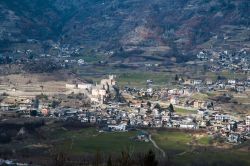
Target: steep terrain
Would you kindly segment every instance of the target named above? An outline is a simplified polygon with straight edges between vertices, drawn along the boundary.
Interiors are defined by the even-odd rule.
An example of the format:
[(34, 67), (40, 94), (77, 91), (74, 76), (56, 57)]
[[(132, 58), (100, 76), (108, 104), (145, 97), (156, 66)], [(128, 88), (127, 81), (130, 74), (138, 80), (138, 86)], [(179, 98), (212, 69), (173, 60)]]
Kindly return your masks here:
[(233, 49), (241, 47), (250, 48), (250, 0), (244, 0), (152, 0), (66, 0), (0, 0), (0, 46), (1, 52), (13, 49), (13, 43), (24, 43), (29, 39), (35, 39), (39, 41), (48, 41), (50, 40), (84, 48), (107, 50), (114, 50), (117, 52), (116, 56), (120, 57), (127, 52), (132, 53), (125, 56), (136, 56), (141, 55), (146, 56), (159, 55), (162, 57), (175, 57), (180, 60), (191, 57), (199, 50), (206, 48), (213, 48), (217, 49), (228, 48)]

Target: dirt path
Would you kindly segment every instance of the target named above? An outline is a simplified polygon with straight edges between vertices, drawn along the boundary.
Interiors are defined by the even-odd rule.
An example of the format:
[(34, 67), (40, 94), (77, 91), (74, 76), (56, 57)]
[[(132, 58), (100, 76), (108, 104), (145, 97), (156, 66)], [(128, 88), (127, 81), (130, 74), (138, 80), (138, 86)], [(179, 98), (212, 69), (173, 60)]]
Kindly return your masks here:
[(187, 153), (187, 151), (185, 151), (183, 152), (175, 155), (177, 156), (181, 156)]
[(153, 146), (161, 152), (164, 158), (166, 157), (166, 154), (164, 150), (160, 148), (152, 138), (151, 133), (149, 136), (149, 140), (152, 142)]

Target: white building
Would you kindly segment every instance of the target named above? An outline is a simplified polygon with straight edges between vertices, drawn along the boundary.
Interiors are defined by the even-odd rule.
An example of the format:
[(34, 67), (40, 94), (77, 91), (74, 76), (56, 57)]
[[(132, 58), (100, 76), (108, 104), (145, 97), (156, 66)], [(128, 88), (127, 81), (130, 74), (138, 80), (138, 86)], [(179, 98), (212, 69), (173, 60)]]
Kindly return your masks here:
[(236, 84), (236, 80), (232, 79), (230, 80), (228, 80), (228, 84)]
[(78, 86), (76, 84), (66, 84), (66, 89), (74, 89)]
[(202, 117), (208, 114), (208, 111), (204, 109), (198, 109), (197, 112), (198, 115)]
[(191, 123), (182, 123), (180, 124), (180, 128), (187, 129), (197, 129), (197, 125), (195, 123), (189, 122)]
[(79, 59), (78, 62), (79, 65), (81, 65), (85, 64), (85, 61), (83, 59)]
[(127, 124), (123, 123), (122, 124), (116, 125), (108, 125), (108, 128), (112, 131), (126, 131), (126, 128)]
[(229, 115), (223, 114), (216, 114), (215, 116), (215, 120), (220, 121), (230, 120), (230, 119)]
[(194, 85), (198, 85), (202, 83), (202, 80), (194, 80), (193, 83)]
[(86, 89), (90, 90), (92, 88), (92, 84), (89, 84), (85, 83), (87, 84), (83, 83), (82, 84), (78, 84), (78, 88), (81, 89)]
[(211, 79), (207, 79), (206, 81), (206, 85), (212, 85), (213, 84), (213, 80)]
[(247, 116), (246, 119), (246, 125), (249, 126), (250, 126), (250, 116)]

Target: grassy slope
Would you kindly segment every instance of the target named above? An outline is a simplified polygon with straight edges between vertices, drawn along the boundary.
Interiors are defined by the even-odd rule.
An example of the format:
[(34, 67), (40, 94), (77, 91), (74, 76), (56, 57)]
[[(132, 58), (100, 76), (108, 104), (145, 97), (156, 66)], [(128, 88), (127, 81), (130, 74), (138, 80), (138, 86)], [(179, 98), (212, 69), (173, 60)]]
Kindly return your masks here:
[(188, 148), (188, 146), (186, 144), (191, 141), (192, 138), (188, 135), (184, 133), (176, 132), (157, 132), (157, 133), (153, 135), (153, 137), (156, 141), (160, 147), (162, 147), (164, 150), (169, 151), (167, 150), (172, 150), (180, 152), (186, 151)]
[(144, 86), (146, 85), (146, 81), (149, 80), (153, 80), (154, 84), (157, 85), (166, 85), (166, 83), (171, 79), (171, 75), (170, 77), (169, 73), (157, 72), (131, 72), (127, 73), (124, 73), (120, 75), (118, 80), (119, 84), (124, 85)]
[(196, 110), (189, 110), (181, 108), (175, 108), (175, 112), (178, 114), (187, 115), (196, 113)]
[[(212, 165), (216, 162), (220, 162), (222, 161), (226, 163), (226, 164), (235, 163), (235, 162), (240, 164), (238, 165), (246, 165), (250, 164), (249, 154), (246, 152), (242, 152), (237, 150), (213, 151), (205, 151), (199, 152), (191, 151), (192, 148), (188, 144), (193, 140), (192, 136), (188, 133), (178, 132), (170, 132), (163, 131), (159, 132), (156, 132), (153, 136), (153, 137), (159, 146), (168, 152), (168, 154), (177, 154), (173, 159), (177, 165), (189, 165), (190, 163), (194, 164), (196, 163), (200, 163), (200, 161), (204, 161), (204, 165)], [(208, 146), (210, 138), (207, 136), (205, 136), (198, 139), (197, 138), (197, 143), (202, 146)]]
[(91, 128), (92, 129), (84, 129), (77, 131), (56, 131), (58, 132), (52, 134), (52, 139), (60, 138), (64, 138), (62, 140), (58, 142), (57, 146), (58, 150), (66, 151), (71, 153), (73, 154), (94, 153), (98, 151), (99, 149), (101, 152), (108, 153), (118, 153), (122, 151), (123, 150), (128, 150), (134, 152), (143, 152), (153, 148), (153, 146), (149, 143), (132, 141), (130, 138), (136, 136), (137, 132), (128, 132), (118, 133), (120, 132), (114, 133), (98, 133), (95, 129)]
[[(93, 128), (84, 129), (78, 130), (65, 130), (56, 128), (47, 133), (50, 139), (50, 144), (52, 141), (57, 150), (67, 152), (71, 154), (80, 155), (88, 153), (95, 153), (98, 151), (105, 154), (120, 154), (122, 150), (127, 150), (131, 153), (142, 152), (146, 152), (150, 149), (156, 150), (151, 143), (139, 142), (135, 142), (130, 139), (131, 137), (136, 136), (137, 132), (136, 131), (121, 133), (99, 133)], [(218, 162), (222, 160), (227, 163), (234, 162), (238, 162), (242, 165), (246, 165), (250, 163), (247, 152), (243, 152), (236, 149), (232, 150), (216, 150), (216, 151), (208, 149), (210, 137), (205, 136), (194, 139), (194, 136), (189, 133), (181, 132), (174, 132), (149, 130), (152, 134), (152, 138), (155, 140), (159, 147), (166, 151), (168, 155), (170, 154), (177, 165), (187, 165), (191, 163), (195, 163), (201, 160), (210, 165), (214, 162)], [(195, 140), (201, 146), (207, 147), (207, 150), (197, 151), (193, 151), (193, 147), (188, 144)]]

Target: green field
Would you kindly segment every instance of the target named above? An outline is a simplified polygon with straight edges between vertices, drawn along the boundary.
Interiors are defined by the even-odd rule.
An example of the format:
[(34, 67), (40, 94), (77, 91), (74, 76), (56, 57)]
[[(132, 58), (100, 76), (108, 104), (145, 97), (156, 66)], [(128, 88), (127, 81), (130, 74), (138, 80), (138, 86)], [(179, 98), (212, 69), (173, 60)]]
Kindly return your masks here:
[(171, 150), (177, 151), (181, 153), (182, 152), (188, 150), (188, 145), (187, 145), (192, 139), (192, 137), (185, 133), (175, 132), (158, 132), (153, 135), (153, 139), (156, 141), (159, 146), (160, 147), (166, 151)]
[[(50, 139), (58, 141), (57, 148), (61, 151), (65, 151), (70, 152), (74, 154), (91, 153), (95, 152), (99, 150), (106, 153), (119, 152), (123, 151), (128, 149), (133, 152), (145, 152), (151, 149), (155, 149), (151, 143), (141, 142), (136, 142), (130, 139), (137, 135), (138, 131), (123, 132), (101, 133), (97, 132), (95, 128), (89, 128), (87, 129), (83, 129), (75, 131), (56, 130), (56, 131), (50, 134)], [(152, 137), (161, 148), (167, 151), (169, 150), (174, 151), (181, 153), (190, 149), (190, 143), (195, 139), (191, 134), (182, 132), (153, 131), (152, 132)], [(208, 145), (209, 137), (202, 137), (196, 141), (201, 145)]]
[[(151, 149), (155, 151), (158, 157), (162, 157), (160, 151), (155, 148), (151, 142), (136, 142), (130, 139), (137, 135), (139, 131), (121, 132), (104, 133), (100, 133), (94, 128), (89, 128), (77, 130), (67, 130), (63, 128), (55, 128), (48, 133), (50, 141), (53, 142), (54, 147), (59, 151), (68, 153), (73, 155), (94, 154), (99, 151), (104, 154), (119, 154), (123, 151), (128, 151), (132, 155), (140, 152), (145, 153)], [(250, 163), (249, 154), (246, 152), (239, 151), (238, 149), (227, 150), (217, 149), (215, 147), (211, 148), (211, 138), (206, 135), (207, 134), (197, 137), (197, 134), (193, 134), (188, 132), (172, 131), (167, 131), (147, 130), (152, 134), (152, 138), (156, 143), (159, 147), (165, 151), (167, 155), (170, 155), (172, 161), (177, 165), (187, 165), (203, 162), (203, 160), (209, 165), (214, 165), (214, 163), (220, 162), (233, 163), (237, 162), (243, 165), (247, 165)]]
[(201, 137), (203, 138), (198, 139), (198, 143), (202, 145), (209, 145), (209, 144), (212, 139), (213, 138), (211, 138), (207, 136), (205, 137)]
[(198, 139), (193, 136), (192, 134), (184, 132), (177, 132), (159, 131), (153, 134), (153, 138), (161, 148), (162, 148), (166, 151), (177, 151), (175, 152), (180, 153), (191, 150), (190, 149), (190, 143), (191, 145), (193, 141), (195, 141), (200, 145), (204, 145), (202, 146), (208, 145), (209, 136), (204, 136)]
[[(185, 79), (189, 77), (192, 78), (197, 78), (205, 80), (209, 78), (215, 81), (219, 76), (223, 78), (234, 79), (232, 78), (246, 79), (248, 75), (243, 73), (236, 73), (224, 71), (215, 73), (208, 71), (203, 71), (198, 65), (196, 69), (196, 67), (190, 66), (186, 68), (181, 67), (173, 69), (174, 68), (159, 67), (155, 69), (146, 69), (143, 65), (139, 67), (131, 67), (124, 64), (117, 63), (111, 64), (101, 64), (95, 63), (102, 60), (102, 56), (98, 55), (93, 56), (87, 55), (82, 58), (91, 65), (86, 66), (76, 67), (74, 73), (77, 73), (78, 76), (83, 79), (94, 80), (92, 81), (97, 82), (101, 79), (110, 74), (113, 74), (117, 76), (117, 83), (121, 86), (132, 86), (140, 88), (146, 88), (146, 80), (152, 80), (155, 87), (175, 87), (179, 85), (173, 83), (176, 74), (184, 78)], [(196, 97), (199, 99), (206, 99), (210, 96), (206, 95), (197, 95)]]
[(174, 159), (175, 164), (178, 165), (182, 166), (185, 165), (200, 165), (204, 166), (209, 165), (216, 165), (221, 166), (226, 165), (233, 166), (237, 165), (238, 166), (246, 166), (250, 165), (250, 163), (249, 154), (246, 152), (241, 152), (223, 151), (225, 152), (219, 151), (215, 152), (211, 151), (199, 152), (186, 153), (182, 155), (178, 156), (177, 155)]
[(214, 81), (217, 80), (218, 76), (224, 77), (228, 79), (237, 79), (235, 78), (240, 79), (246, 79), (249, 75), (250, 74), (240, 73), (236, 73), (228, 71), (222, 71), (217, 73), (211, 72), (206, 72), (206, 74), (205, 75), (209, 78), (213, 79)]
[(70, 154), (75, 154), (94, 153), (98, 151), (100, 151), (106, 153), (119, 153), (124, 150), (128, 150), (133, 153), (134, 152), (146, 152), (151, 149), (153, 149), (153, 147), (151, 143), (141, 142), (136, 142), (130, 139), (135, 136), (136, 136), (138, 132), (137, 131), (127, 132), (100, 133), (95, 130), (94, 128), (90, 128), (88, 129), (84, 129), (76, 131), (68, 131), (60, 130), (62, 131), (57, 131), (51, 135), (51, 139), (62, 138), (62, 139), (58, 141), (57, 147), (59, 151), (64, 151), (72, 153)]
[(177, 107), (174, 108), (176, 113), (178, 114), (185, 115), (193, 114), (197, 112), (196, 110), (189, 110), (181, 108), (175, 108)]
[[(199, 138), (195, 138), (189, 133), (179, 132), (175, 132), (159, 131), (153, 134), (153, 138), (159, 146), (166, 151), (168, 155), (175, 155), (172, 159), (176, 165), (195, 165), (203, 163), (202, 165), (225, 165), (223, 164), (230, 165), (249, 165), (250, 163), (249, 153), (240, 151), (235, 149), (229, 150), (212, 150), (209, 148), (211, 137), (205, 136)], [(195, 150), (199, 146), (203, 147), (203, 150), (199, 151)], [(195, 140), (195, 144), (191, 145), (190, 144), (194, 143)]]
[(208, 99), (208, 95), (206, 94), (200, 93), (196, 93), (192, 95), (192, 98), (198, 100), (207, 100)]
[(162, 86), (166, 85), (172, 80), (173, 80), (172, 76), (173, 77), (170, 73), (156, 72), (131, 72), (129, 73), (124, 73), (120, 74), (117, 81), (118, 81), (119, 85), (125, 85), (132, 86), (145, 87), (146, 85), (147, 80), (152, 80), (154, 85), (158, 86)]

